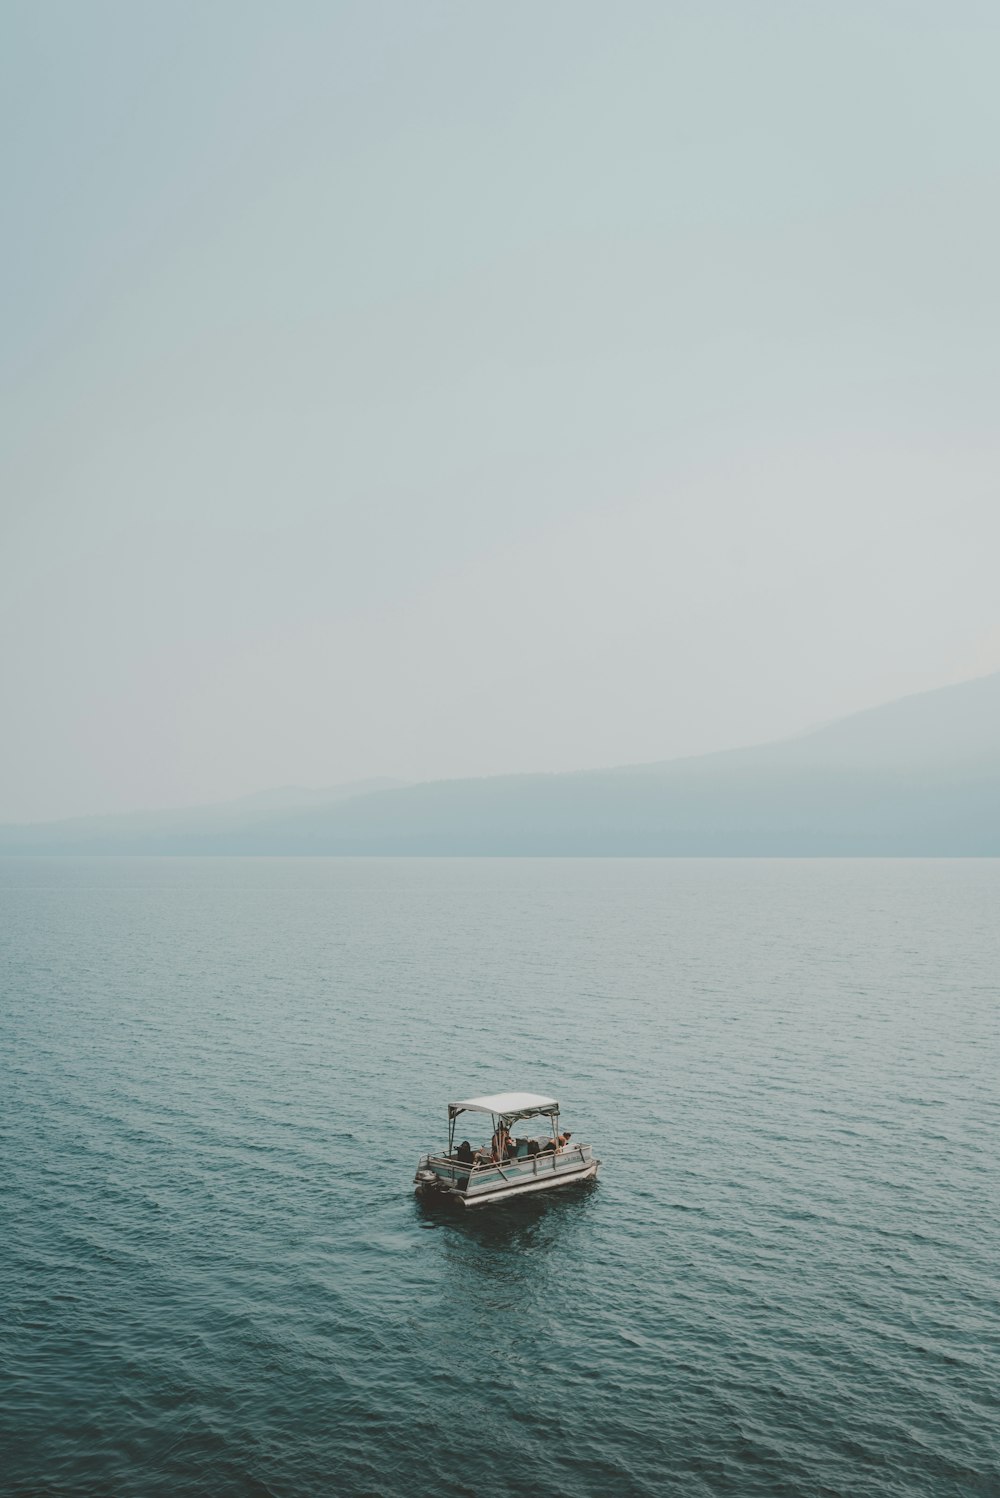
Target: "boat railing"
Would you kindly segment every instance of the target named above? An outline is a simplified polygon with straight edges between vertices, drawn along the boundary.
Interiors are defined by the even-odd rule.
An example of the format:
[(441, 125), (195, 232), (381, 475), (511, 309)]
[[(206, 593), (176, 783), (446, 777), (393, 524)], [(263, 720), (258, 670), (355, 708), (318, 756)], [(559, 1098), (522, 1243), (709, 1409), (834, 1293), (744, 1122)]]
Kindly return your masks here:
[(429, 1154), (425, 1157), (429, 1168), (437, 1166), (461, 1173), (470, 1173), (477, 1171), (493, 1170), (535, 1162), (546, 1162), (550, 1160), (554, 1163), (559, 1159), (565, 1159), (577, 1156), (583, 1161), (588, 1146), (581, 1144), (565, 1147), (559, 1151), (541, 1150), (533, 1154), (526, 1154), (501, 1161), (485, 1160), (462, 1161), (453, 1156)]

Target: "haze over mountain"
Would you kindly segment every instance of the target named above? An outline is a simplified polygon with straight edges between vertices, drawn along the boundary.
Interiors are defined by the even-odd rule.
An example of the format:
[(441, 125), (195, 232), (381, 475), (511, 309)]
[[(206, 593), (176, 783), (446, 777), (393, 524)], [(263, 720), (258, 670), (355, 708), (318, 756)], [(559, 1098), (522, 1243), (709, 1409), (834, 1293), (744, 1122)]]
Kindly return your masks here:
[(216, 804), (72, 818), (43, 823), (14, 824), (0, 827), (0, 851), (23, 845), (25, 851), (62, 851), (67, 848), (101, 852), (158, 851), (163, 840), (203, 838), (233, 832), (248, 833), (260, 822), (268, 823), (277, 812), (314, 806), (328, 806), (355, 796), (402, 786), (405, 782), (385, 777), (375, 778), (322, 788), (287, 786), (273, 788)]
[(374, 787), (363, 783), (318, 793), (285, 789), (218, 807), (0, 829), (0, 852), (333, 854), (760, 855), (857, 854), (1000, 855), (1000, 672), (966, 683), (901, 699), (784, 741), (682, 760), (577, 773), (505, 776)]

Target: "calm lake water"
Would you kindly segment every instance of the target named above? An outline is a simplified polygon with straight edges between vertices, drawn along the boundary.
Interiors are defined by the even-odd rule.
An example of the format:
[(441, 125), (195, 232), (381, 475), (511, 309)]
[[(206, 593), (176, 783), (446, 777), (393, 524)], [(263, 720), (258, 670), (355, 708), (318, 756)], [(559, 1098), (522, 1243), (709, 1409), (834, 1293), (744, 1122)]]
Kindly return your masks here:
[[(630, 1498), (641, 1495), (1000, 1495), (1000, 1018), (1000, 862), (981, 861), (65, 859), (0, 861), (0, 1094), (4, 1181), (0, 1227), (0, 1486), (5, 1494), (437, 1498)], [(559, 1096), (565, 1126), (592, 1142), (604, 1163), (598, 1184), (459, 1216), (422, 1207), (411, 1192), (418, 1153), (443, 1139), (448, 1099), (516, 1087)]]

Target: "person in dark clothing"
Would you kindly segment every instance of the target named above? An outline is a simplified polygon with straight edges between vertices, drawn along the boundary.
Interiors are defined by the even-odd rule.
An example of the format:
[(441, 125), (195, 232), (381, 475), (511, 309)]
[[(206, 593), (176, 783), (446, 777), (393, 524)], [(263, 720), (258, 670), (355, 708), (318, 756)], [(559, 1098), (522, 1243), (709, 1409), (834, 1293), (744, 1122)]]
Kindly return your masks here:
[(473, 1153), (470, 1142), (464, 1139), (459, 1145), (456, 1152), (457, 1159), (462, 1163), (471, 1164), (473, 1160)]

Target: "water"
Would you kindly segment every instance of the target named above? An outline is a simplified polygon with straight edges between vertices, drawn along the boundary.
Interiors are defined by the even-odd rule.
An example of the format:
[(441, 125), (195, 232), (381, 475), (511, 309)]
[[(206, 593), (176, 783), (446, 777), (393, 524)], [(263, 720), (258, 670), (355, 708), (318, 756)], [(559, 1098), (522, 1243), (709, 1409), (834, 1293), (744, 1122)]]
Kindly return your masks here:
[[(441, 1498), (630, 1498), (634, 1495), (959, 1495), (1000, 1493), (1000, 1170), (997, 1165), (1000, 863), (988, 861), (106, 860), (0, 862), (2, 1193), (0, 1445), (4, 1494)], [(566, 1124), (604, 1159), (599, 1184), (457, 1216), (423, 1208), (411, 1194), (416, 1156), (442, 1139), (448, 1098), (514, 1086), (560, 1097)]]

